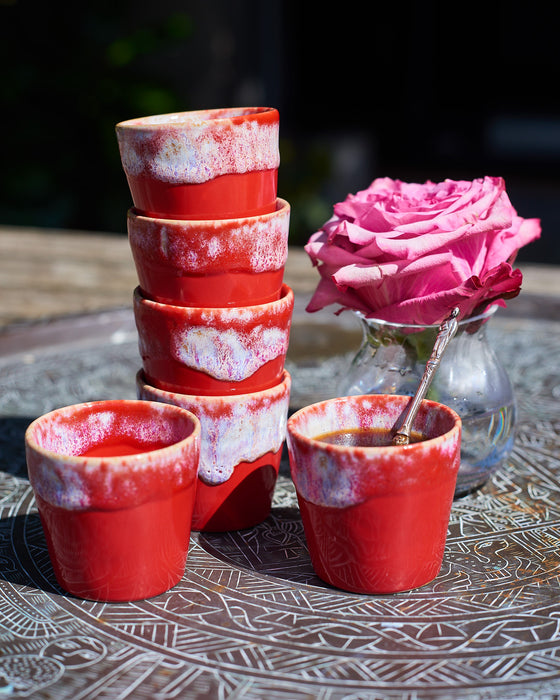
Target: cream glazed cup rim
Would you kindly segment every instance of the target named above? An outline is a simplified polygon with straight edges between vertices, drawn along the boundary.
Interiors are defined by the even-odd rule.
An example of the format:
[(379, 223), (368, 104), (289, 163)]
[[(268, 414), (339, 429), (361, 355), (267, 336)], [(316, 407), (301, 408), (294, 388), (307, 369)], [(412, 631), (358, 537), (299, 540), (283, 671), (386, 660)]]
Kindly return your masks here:
[(144, 213), (139, 209), (135, 207), (130, 207), (127, 213), (128, 219), (140, 222), (153, 222), (163, 226), (169, 226), (177, 228), (196, 228), (218, 224), (228, 228), (233, 228), (241, 222), (266, 221), (277, 217), (281, 214), (290, 213), (291, 209), (290, 203), (279, 197), (276, 200), (276, 207), (275, 211), (261, 214), (223, 219), (187, 219), (165, 218), (150, 216)]
[[(373, 324), (386, 327), (393, 329), (411, 329), (427, 330), (429, 329), (436, 330), (441, 326), (438, 324), (429, 324), (425, 325), (419, 324), (410, 324), (397, 322), (393, 322), (373, 317), (368, 317), (362, 312), (356, 310), (355, 314), (359, 319), (367, 324)], [(485, 321), (492, 317), (497, 312), (500, 307), (498, 304), (490, 304), (484, 311), (474, 316), (465, 317), (458, 321), (458, 325), (460, 329), (476, 323)]]
[[(353, 402), (360, 403), (365, 400), (379, 398), (405, 399), (409, 401), (413, 398), (407, 395), (391, 394), (365, 394), (331, 398), (305, 406), (292, 414), (287, 420), (287, 433), (315, 450), (337, 453), (345, 453), (359, 451), (371, 455), (383, 455), (397, 451), (417, 451), (451, 438), (462, 429), (462, 422), (460, 417), (453, 409), (448, 406), (429, 399), (423, 399), (422, 404), (430, 410), (437, 410), (448, 415), (454, 421), (449, 429), (439, 435), (424, 440), (403, 445), (390, 445), (364, 446), (340, 445), (321, 441), (314, 437), (310, 437), (296, 428), (295, 424), (301, 416), (313, 409), (321, 409), (324, 405), (346, 402)], [(340, 427), (325, 431), (344, 430), (347, 426), (341, 425)], [(403, 412), (406, 407), (403, 400)]]
[(127, 130), (142, 129), (156, 131), (176, 127), (180, 129), (186, 126), (200, 126), (222, 122), (226, 123), (232, 120), (246, 117), (245, 121), (258, 120), (261, 115), (268, 114), (274, 117), (279, 114), (277, 108), (273, 107), (232, 107), (228, 108), (217, 108), (187, 111), (180, 111), (134, 118), (116, 123), (116, 130)]
[[(51, 460), (81, 467), (86, 465), (97, 466), (101, 464), (114, 463), (124, 467), (128, 464), (135, 464), (144, 461), (148, 451), (120, 456), (104, 456), (100, 457), (83, 455), (71, 455), (49, 449), (39, 444), (34, 437), (35, 431), (39, 424), (57, 415), (64, 415), (70, 417), (73, 412), (93, 408), (100, 408), (116, 403), (121, 405), (140, 404), (147, 405), (148, 410), (171, 413), (188, 417), (192, 425), (193, 429), (189, 435), (182, 439), (165, 446), (149, 451), (151, 455), (166, 454), (170, 451), (181, 449), (185, 443), (200, 439), (201, 433), (201, 423), (197, 416), (187, 409), (171, 404), (164, 404), (172, 409), (165, 408), (161, 410), (161, 402), (137, 399), (104, 399), (67, 405), (51, 410), (34, 419), (25, 430), (24, 443), (35, 452)], [(145, 420), (149, 420), (148, 415)]]
[(199, 402), (209, 405), (223, 403), (228, 404), (241, 403), (255, 399), (271, 397), (277, 394), (279, 398), (283, 397), (287, 390), (289, 390), (291, 385), (291, 376), (289, 372), (284, 369), (282, 377), (278, 383), (271, 387), (252, 392), (237, 394), (212, 395), (202, 394), (186, 394), (156, 387), (148, 382), (143, 369), (139, 369), (136, 374), (136, 380), (137, 386), (146, 387), (148, 392), (154, 395), (172, 399), (175, 397), (187, 399), (191, 403)]
[(185, 315), (203, 314), (216, 315), (224, 312), (231, 313), (240, 312), (257, 313), (268, 308), (273, 309), (277, 307), (290, 306), (294, 301), (294, 293), (292, 288), (284, 282), (281, 288), (281, 295), (278, 299), (260, 304), (237, 307), (217, 307), (183, 306), (159, 302), (146, 296), (139, 285), (134, 289), (133, 296), (137, 303), (150, 307), (154, 310), (163, 309), (176, 310), (178, 314)]

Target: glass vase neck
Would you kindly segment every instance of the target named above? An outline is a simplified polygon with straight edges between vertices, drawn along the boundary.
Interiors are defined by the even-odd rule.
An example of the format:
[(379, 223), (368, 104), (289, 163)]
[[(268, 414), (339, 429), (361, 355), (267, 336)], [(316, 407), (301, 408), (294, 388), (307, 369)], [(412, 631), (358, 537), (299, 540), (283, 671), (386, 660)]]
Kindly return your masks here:
[[(369, 318), (360, 312), (355, 312), (358, 318), (366, 327), (384, 328), (398, 332), (406, 333), (419, 332), (430, 330), (435, 331), (439, 330), (439, 324), (413, 324), (397, 323), (375, 318)], [(492, 305), (481, 314), (475, 316), (467, 317), (458, 322), (458, 329), (473, 332), (479, 328), (495, 314), (500, 306)]]

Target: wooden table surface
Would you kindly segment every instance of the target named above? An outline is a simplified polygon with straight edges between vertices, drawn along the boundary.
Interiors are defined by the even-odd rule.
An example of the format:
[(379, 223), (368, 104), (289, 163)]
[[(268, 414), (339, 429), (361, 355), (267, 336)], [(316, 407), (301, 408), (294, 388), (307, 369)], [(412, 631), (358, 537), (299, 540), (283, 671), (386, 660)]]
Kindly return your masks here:
[[(128, 306), (132, 306), (132, 292), (137, 284), (136, 272), (126, 235), (64, 230), (19, 228), (0, 226), (0, 329), (10, 324), (49, 319)], [(290, 253), (285, 278), (286, 282), (298, 293), (311, 294), (318, 280), (318, 275), (312, 268), (309, 258), (302, 249), (292, 249)]]
[[(135, 268), (126, 235), (64, 230), (0, 226), (0, 330), (11, 325), (53, 319), (72, 315), (132, 306), (132, 292), (137, 283)], [(514, 310), (531, 303), (534, 313), (542, 314), (545, 308), (554, 316), (558, 310), (557, 301), (560, 296), (560, 271), (558, 267), (536, 264), (519, 265), (524, 275), (523, 293), (509, 304)], [(300, 248), (290, 248), (284, 279), (300, 299), (308, 298), (314, 290), (319, 278), (306, 253)]]

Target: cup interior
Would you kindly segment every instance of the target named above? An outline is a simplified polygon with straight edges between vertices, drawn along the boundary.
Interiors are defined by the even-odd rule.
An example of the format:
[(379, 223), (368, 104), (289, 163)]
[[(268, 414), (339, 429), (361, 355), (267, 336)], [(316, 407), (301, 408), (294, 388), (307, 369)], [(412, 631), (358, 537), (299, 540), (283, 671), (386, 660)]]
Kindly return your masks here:
[[(400, 425), (411, 397), (390, 395), (368, 395), (359, 397), (342, 397), (321, 402), (301, 409), (290, 418), (289, 426), (292, 432), (320, 447), (325, 443), (316, 439), (332, 432), (343, 431), (378, 430), (392, 436), (394, 429)], [(459, 417), (453, 410), (444, 405), (431, 401), (423, 400), (413, 428), (422, 435), (424, 441), (431, 440), (442, 436), (455, 428)], [(368, 449), (386, 449), (387, 446), (381, 445)], [(357, 449), (346, 443), (342, 449)], [(389, 449), (394, 450), (399, 448), (391, 445)]]
[(204, 122), (252, 120), (267, 118), (274, 119), (278, 113), (276, 109), (271, 107), (240, 107), (238, 108), (221, 108), (169, 113), (158, 115), (154, 115), (127, 120), (116, 124), (117, 131), (122, 129), (139, 127), (156, 129), (162, 126), (168, 127), (174, 125), (181, 128), (194, 124)]
[(40, 417), (30, 425), (26, 433), (26, 441), (31, 448), (63, 457), (98, 456), (106, 458), (145, 453), (169, 447), (191, 437), (197, 429), (197, 419), (183, 411), (178, 411), (153, 403), (138, 401), (120, 401), (116, 400), (87, 403), (62, 408)]

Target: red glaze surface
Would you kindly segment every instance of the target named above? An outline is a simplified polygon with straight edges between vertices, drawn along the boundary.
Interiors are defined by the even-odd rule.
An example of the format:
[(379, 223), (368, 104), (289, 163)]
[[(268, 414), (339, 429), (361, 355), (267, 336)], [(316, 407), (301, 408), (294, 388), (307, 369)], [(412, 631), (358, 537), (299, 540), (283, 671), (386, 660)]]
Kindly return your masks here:
[(194, 479), (189, 486), (162, 499), (152, 500), (132, 508), (104, 510), (69, 510), (51, 505), (37, 496), (37, 503), (47, 542), (49, 554), (57, 581), (65, 591), (82, 598), (106, 601), (128, 601), (148, 598), (165, 592), (179, 582), (183, 575), (187, 557), (196, 484)]
[(135, 207), (144, 213), (159, 218), (202, 218), (213, 219), (255, 215), (274, 211), (277, 194), (277, 172), (280, 160), (278, 145), (279, 137), (279, 115), (277, 109), (266, 107), (201, 110), (158, 115), (125, 121), (115, 125), (122, 163), (129, 185)]
[(143, 453), (167, 447), (168, 445), (162, 442), (140, 444), (132, 441), (108, 441), (105, 443), (91, 448), (81, 453), (81, 457), (115, 457)]
[[(171, 269), (167, 277), (161, 275), (163, 269), (146, 262), (138, 276), (139, 281), (146, 295), (161, 303), (190, 306), (219, 308), (263, 304), (278, 300), (283, 282), (284, 269), (259, 273), (223, 271), (215, 274), (184, 276), (172, 276)], [(162, 293), (158, 294), (148, 293), (148, 289), (153, 289), (157, 286)]]
[[(200, 423), (194, 415), (176, 406), (164, 406), (157, 402), (113, 400), (68, 406), (41, 416), (28, 427), (25, 440), (28, 471), (49, 545), (49, 551), (57, 579), (63, 588), (74, 595), (100, 600), (130, 600), (153, 596), (166, 590), (180, 578), (185, 564), (196, 488), (200, 449)], [(132, 451), (120, 456), (103, 456), (98, 453), (119, 451), (124, 447)], [(140, 444), (150, 451), (138, 452)]]
[(202, 430), (201, 453), (192, 529), (204, 531), (223, 531), (243, 529), (262, 522), (269, 514), (282, 453), (292, 380), (288, 372), (284, 372), (283, 382), (271, 389), (253, 394), (211, 397), (205, 396), (191, 396), (163, 391), (147, 384), (141, 370), (137, 375), (137, 390), (140, 398), (175, 404), (193, 412), (200, 419)]
[(363, 503), (345, 508), (331, 508), (310, 503), (298, 494), (298, 501), (312, 563), (318, 576), (335, 587), (352, 592), (385, 594), (408, 590), (423, 586), (435, 578), (441, 569), (452, 498), (448, 495), (450, 478), (446, 478), (435, 488), (407, 494), (395, 494), (370, 498)]
[(225, 483), (210, 485), (199, 479), (197, 489), (197, 494), (192, 522), (192, 530), (209, 532), (238, 530), (255, 526), (267, 518), (270, 513), (272, 501), (281, 459), (281, 450), (275, 453), (268, 453), (251, 463), (239, 463), (235, 468), (231, 477)]
[(186, 306), (217, 307), (257, 305), (280, 299), (285, 264), (287, 260), (290, 212), (290, 206), (285, 200), (277, 199), (274, 212), (266, 215), (229, 219), (184, 221), (173, 219), (161, 219), (144, 216), (134, 209), (129, 210), (127, 218), (128, 237), (141, 289), (145, 296), (159, 302)]
[(288, 444), (291, 467), (312, 564), (318, 576), (333, 586), (353, 592), (384, 594), (407, 590), (425, 585), (440, 572), (460, 457), (461, 422), (457, 414), (447, 407), (428, 401), (423, 402), (414, 428), (427, 436), (427, 440), (405, 446), (369, 447), (364, 448), (332, 445), (315, 441), (312, 437), (334, 430), (379, 427), (387, 429), (394, 425), (410, 401), (409, 397), (375, 395), (331, 400), (307, 407), (293, 415), (288, 422)]
[(156, 218), (195, 219), (213, 219), (247, 217), (270, 213), (274, 211), (277, 192), (277, 170), (266, 170), (257, 172), (224, 174), (204, 183), (184, 184), (168, 183), (153, 179), (143, 174), (138, 176), (127, 175), (127, 180), (135, 207), (145, 215)]
[(184, 307), (157, 303), (142, 296), (138, 287), (134, 295), (134, 312), (139, 338), (139, 349), (148, 383), (167, 391), (193, 395), (212, 395), (217, 396), (257, 392), (277, 385), (282, 379), (290, 332), (294, 300), (293, 292), (287, 285), (283, 285), (280, 299), (271, 303), (252, 306), (221, 308)]

